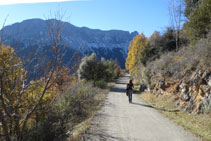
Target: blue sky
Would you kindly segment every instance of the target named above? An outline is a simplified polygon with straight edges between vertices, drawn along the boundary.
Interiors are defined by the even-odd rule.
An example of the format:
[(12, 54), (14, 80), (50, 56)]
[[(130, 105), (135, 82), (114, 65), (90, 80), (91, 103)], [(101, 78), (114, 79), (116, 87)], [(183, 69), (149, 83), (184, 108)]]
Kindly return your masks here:
[[(14, 4), (4, 5), (3, 1), (7, 0), (0, 0), (0, 14), (1, 12), (0, 21), (1, 26), (8, 14), (6, 25), (8, 25), (16, 22), (20, 22), (26, 19), (37, 18), (45, 19), (49, 15), (50, 11), (54, 12), (60, 10), (66, 13), (64, 20), (69, 22), (75, 25), (80, 27), (85, 26), (90, 28), (106, 30), (117, 29), (129, 31), (137, 31), (144, 34), (149, 37), (155, 30), (162, 32), (169, 24), (168, 7), (168, 0), (82, 0), (63, 2), (53, 2), (41, 3), (19, 4)], [(20, 0), (9, 0), (12, 1), (20, 2)]]

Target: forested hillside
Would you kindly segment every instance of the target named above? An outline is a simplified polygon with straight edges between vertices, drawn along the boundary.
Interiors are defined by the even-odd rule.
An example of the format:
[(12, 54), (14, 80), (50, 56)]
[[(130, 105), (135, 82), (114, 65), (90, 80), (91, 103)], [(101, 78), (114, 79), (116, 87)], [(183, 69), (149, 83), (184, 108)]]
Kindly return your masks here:
[[(185, 4), (177, 2), (173, 8), (172, 14), (173, 24), (165, 30), (162, 34), (156, 31), (147, 39), (144, 34), (137, 35), (131, 42), (129, 48), (128, 56), (126, 60), (126, 69), (128, 69), (133, 78), (138, 84), (147, 85), (149, 91), (157, 96), (170, 95), (174, 98), (175, 104), (186, 111), (192, 113), (211, 113), (211, 0), (185, 0)], [(180, 27), (177, 25), (182, 24), (181, 18), (185, 18), (185, 23)], [(182, 17), (183, 12), (186, 17)], [(185, 6), (185, 10), (181, 8)]]

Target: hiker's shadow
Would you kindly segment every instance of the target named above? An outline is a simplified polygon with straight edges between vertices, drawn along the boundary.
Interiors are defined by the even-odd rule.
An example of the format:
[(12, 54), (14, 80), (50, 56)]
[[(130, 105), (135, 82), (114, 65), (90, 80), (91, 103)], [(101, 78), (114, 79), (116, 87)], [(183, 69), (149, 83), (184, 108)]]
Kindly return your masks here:
[(150, 105), (143, 104), (132, 102), (131, 104), (142, 106), (150, 108), (156, 108)]
[(177, 109), (169, 110), (162, 108), (155, 107), (151, 105), (142, 104), (133, 102), (131, 104), (142, 106), (155, 109), (158, 110), (164, 111), (167, 112), (178, 112), (181, 111)]

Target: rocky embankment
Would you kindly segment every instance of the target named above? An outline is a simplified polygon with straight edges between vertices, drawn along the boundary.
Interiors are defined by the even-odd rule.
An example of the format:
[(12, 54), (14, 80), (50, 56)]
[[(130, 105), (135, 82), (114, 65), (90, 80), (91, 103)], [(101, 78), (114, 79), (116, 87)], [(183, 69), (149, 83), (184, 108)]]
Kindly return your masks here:
[(196, 114), (203, 113), (207, 113), (211, 111), (211, 71), (210, 69), (208, 70), (200, 70), (190, 73), (192, 72), (187, 73), (183, 79), (179, 80), (173, 80), (170, 78), (161, 79), (157, 79), (157, 82), (155, 86), (151, 91), (152, 93), (157, 95), (159, 96), (166, 95), (170, 95), (174, 96), (175, 101), (176, 105), (188, 112), (191, 113), (198, 113)]

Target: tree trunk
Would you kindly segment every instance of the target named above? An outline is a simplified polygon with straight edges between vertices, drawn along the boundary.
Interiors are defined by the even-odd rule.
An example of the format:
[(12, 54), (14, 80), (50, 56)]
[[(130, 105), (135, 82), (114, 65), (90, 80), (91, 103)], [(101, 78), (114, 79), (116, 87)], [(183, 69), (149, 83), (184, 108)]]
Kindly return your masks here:
[(2, 123), (3, 131), (3, 132), (5, 136), (6, 137), (4, 137), (6, 141), (11, 141), (11, 140), (9, 136), (7, 124), (5, 120), (4, 119), (2, 111), (0, 109), (0, 119)]

